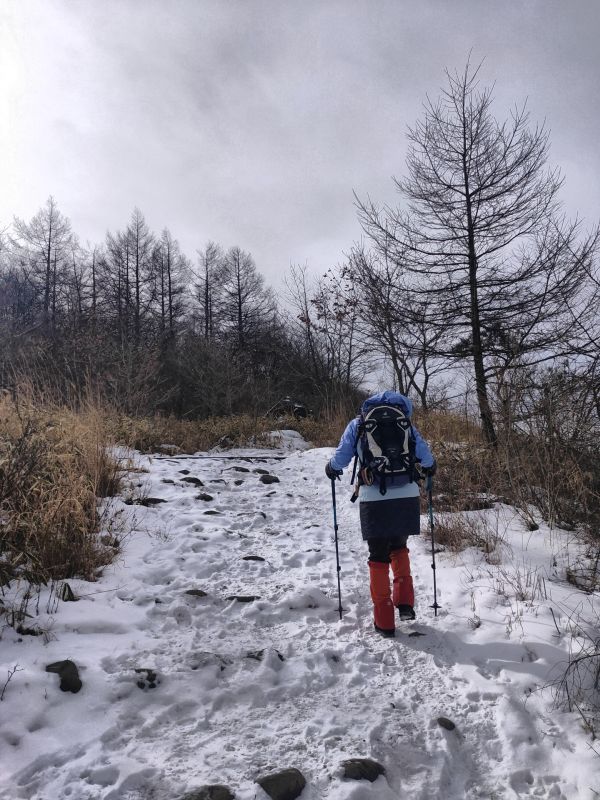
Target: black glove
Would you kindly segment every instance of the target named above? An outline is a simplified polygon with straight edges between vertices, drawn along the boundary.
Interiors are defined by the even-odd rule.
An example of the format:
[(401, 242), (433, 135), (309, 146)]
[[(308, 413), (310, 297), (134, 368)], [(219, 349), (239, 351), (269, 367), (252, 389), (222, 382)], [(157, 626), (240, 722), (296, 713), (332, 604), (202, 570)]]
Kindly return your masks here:
[(434, 458), (433, 465), (426, 467), (421, 466), (421, 470), (422, 474), (426, 477), (432, 477), (436, 474), (437, 468), (437, 463)]
[(344, 471), (334, 468), (331, 464), (331, 462), (328, 462), (325, 467), (325, 473), (330, 480), (339, 479), (343, 472)]

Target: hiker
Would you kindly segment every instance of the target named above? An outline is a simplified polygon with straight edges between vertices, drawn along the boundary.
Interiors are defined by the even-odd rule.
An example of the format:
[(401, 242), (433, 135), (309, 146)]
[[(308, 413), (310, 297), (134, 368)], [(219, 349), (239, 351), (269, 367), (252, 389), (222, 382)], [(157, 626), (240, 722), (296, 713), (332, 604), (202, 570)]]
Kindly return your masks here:
[[(420, 534), (420, 507), (417, 462), (423, 475), (434, 476), (436, 469), (436, 462), (429, 447), (410, 420), (412, 412), (412, 401), (396, 391), (383, 391), (365, 400), (358, 416), (347, 425), (334, 455), (325, 467), (326, 476), (332, 480), (338, 479), (354, 457), (358, 463), (357, 483), (352, 500), (359, 499), (361, 530), (369, 549), (370, 590), (374, 608), (374, 623), (376, 631), (386, 636), (395, 636), (395, 606), (401, 620), (415, 620), (414, 593), (407, 543), (408, 536)], [(394, 588), (390, 589), (389, 568), (391, 563)]]

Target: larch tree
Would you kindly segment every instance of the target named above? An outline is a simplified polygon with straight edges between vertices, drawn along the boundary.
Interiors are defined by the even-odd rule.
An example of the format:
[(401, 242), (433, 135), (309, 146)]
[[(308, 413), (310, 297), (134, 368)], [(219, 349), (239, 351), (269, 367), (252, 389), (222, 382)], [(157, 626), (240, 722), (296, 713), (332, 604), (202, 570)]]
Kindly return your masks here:
[(213, 339), (216, 331), (215, 308), (218, 304), (219, 290), (221, 283), (221, 275), (223, 268), (224, 254), (221, 246), (215, 242), (209, 241), (202, 250), (197, 251), (199, 262), (199, 271), (196, 287), (196, 295), (200, 309), (201, 324), (204, 337), (207, 340)]
[(184, 304), (185, 282), (189, 268), (188, 259), (182, 254), (178, 241), (174, 239), (169, 230), (165, 228), (155, 246), (153, 254), (154, 267), (152, 271), (155, 287), (154, 291), (158, 313), (161, 338), (172, 340), (175, 336), (184, 311)]
[(18, 257), (24, 277), (34, 289), (41, 312), (43, 327), (47, 330), (54, 329), (62, 281), (71, 246), (72, 236), (70, 221), (60, 213), (55, 199), (50, 195), (45, 205), (28, 223), (18, 218), (14, 220), (14, 237), (11, 242), (18, 252)]
[(408, 133), (407, 177), (394, 180), (405, 206), (396, 209), (358, 200), (359, 215), (365, 232), (378, 252), (391, 258), (401, 257), (410, 276), (411, 292), (425, 310), (427, 325), (438, 325), (445, 333), (434, 353), (470, 361), (474, 372), (476, 394), (484, 434), (488, 443), (495, 445), (497, 436), (490, 398), (490, 380), (501, 372), (526, 363), (539, 363), (569, 349), (570, 319), (566, 300), (581, 290), (585, 267), (593, 256), (598, 242), (598, 230), (581, 237), (579, 222), (568, 222), (561, 213), (558, 196), (562, 180), (557, 170), (547, 168), (549, 136), (545, 127), (531, 127), (526, 107), (516, 108), (507, 120), (499, 123), (492, 111), (492, 89), (479, 87), (478, 70), (467, 64), (463, 73), (447, 73), (448, 84), (438, 101), (427, 100), (423, 116)]
[(251, 254), (234, 245), (229, 249), (224, 257), (220, 283), (220, 299), (219, 316), (235, 341), (239, 351), (244, 350), (260, 331), (268, 327), (275, 317), (276, 305), (272, 291), (265, 287), (263, 276), (259, 273)]

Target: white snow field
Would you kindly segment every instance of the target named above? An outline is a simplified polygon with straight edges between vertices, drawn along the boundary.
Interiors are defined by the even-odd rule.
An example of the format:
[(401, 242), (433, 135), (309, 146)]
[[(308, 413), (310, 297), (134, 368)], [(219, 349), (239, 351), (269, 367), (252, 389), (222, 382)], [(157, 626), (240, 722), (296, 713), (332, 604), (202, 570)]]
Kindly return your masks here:
[[(486, 512), (505, 543), (489, 557), (477, 550), (437, 554), (439, 616), (433, 617), (430, 539), (413, 537), (410, 544), (417, 597), (417, 622), (402, 624), (394, 640), (382, 639), (373, 630), (364, 545), (347, 473), (337, 485), (343, 617), (339, 622), (330, 487), (323, 470), (331, 449), (240, 450), (198, 458), (131, 455), (142, 472), (130, 472), (131, 492), (166, 501), (149, 507), (115, 501), (115, 511), (133, 526), (116, 563), (106, 568), (97, 582), (69, 581), (79, 602), (61, 602), (47, 610), (47, 594), (42, 593), (38, 616), (26, 622), (45, 631), (41, 636), (21, 635), (5, 626), (0, 643), (0, 797), (34, 800), (175, 800), (204, 784), (226, 784), (240, 800), (264, 800), (268, 797), (254, 781), (260, 775), (289, 767), (299, 768), (308, 781), (301, 800), (445, 800), (521, 798), (584, 799), (600, 796), (600, 760), (579, 714), (556, 710), (551, 682), (563, 672), (578, 630), (597, 619), (598, 596), (582, 593), (565, 581), (565, 567), (577, 554), (577, 546), (564, 531), (528, 531), (515, 511), (500, 504)], [(342, 779), (342, 760), (367, 756), (383, 764), (387, 773), (373, 782)], [(78, 665), (83, 687), (78, 693), (60, 692), (58, 675), (44, 671), (47, 664), (69, 658)], [(258, 468), (278, 477), (278, 483), (263, 484)], [(457, 727), (447, 731), (437, 718), (446, 716)], [(9, 670), (19, 669), (5, 686)]]

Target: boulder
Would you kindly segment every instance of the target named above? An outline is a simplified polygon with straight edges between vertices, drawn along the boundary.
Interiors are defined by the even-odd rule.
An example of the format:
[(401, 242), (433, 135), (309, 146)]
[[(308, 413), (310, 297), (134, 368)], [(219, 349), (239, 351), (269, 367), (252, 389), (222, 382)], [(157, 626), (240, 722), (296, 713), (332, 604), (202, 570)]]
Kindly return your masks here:
[(191, 484), (198, 487), (203, 487), (204, 485), (202, 481), (198, 478), (193, 476), (186, 476), (180, 479), (182, 480), (180, 481)]
[(137, 686), (141, 689), (147, 689), (145, 688), (154, 689), (161, 682), (156, 672), (151, 668), (135, 668), (135, 673), (140, 676), (137, 682)]
[(281, 482), (277, 476), (267, 473), (268, 474), (261, 474), (259, 479), (262, 483), (267, 485)]
[(78, 669), (76, 665), (73, 661), (67, 659), (62, 661), (54, 662), (46, 666), (46, 672), (58, 674), (60, 679), (60, 690), (64, 692), (70, 692), (75, 693), (79, 692), (82, 687), (82, 683), (80, 679)]
[(381, 775), (385, 775), (385, 768), (380, 764), (372, 759), (364, 758), (352, 758), (342, 762), (343, 772), (343, 777), (352, 780), (366, 780), (373, 782)]
[(185, 794), (180, 800), (235, 800), (235, 796), (228, 787), (220, 784), (213, 784), (200, 787)]
[(281, 771), (257, 778), (256, 781), (272, 800), (296, 800), (301, 794), (306, 784), (306, 780), (300, 771), (294, 768), (288, 768)]
[(62, 585), (60, 592), (60, 598), (65, 602), (73, 602), (78, 601), (79, 598), (75, 595), (69, 583), (65, 582)]

